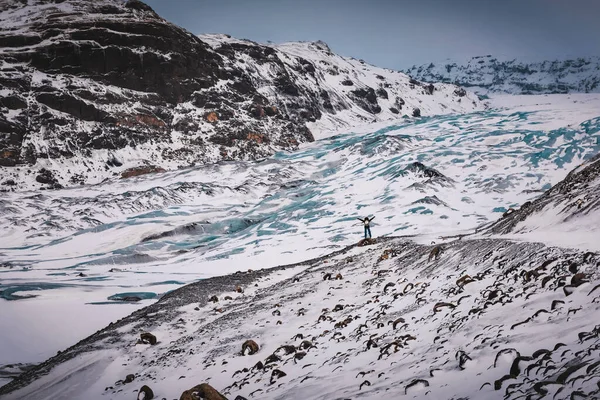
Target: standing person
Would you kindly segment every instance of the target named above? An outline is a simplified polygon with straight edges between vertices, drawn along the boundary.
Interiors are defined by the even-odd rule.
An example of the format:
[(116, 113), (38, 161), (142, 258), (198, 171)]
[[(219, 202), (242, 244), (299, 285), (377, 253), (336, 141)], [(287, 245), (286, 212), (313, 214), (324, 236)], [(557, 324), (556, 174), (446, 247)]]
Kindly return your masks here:
[(370, 227), (370, 222), (376, 217), (374, 216), (370, 218), (368, 217), (363, 218), (365, 219), (357, 218), (363, 223), (364, 227), (364, 234), (365, 240), (367, 237), (367, 232), (370, 239), (372, 237)]

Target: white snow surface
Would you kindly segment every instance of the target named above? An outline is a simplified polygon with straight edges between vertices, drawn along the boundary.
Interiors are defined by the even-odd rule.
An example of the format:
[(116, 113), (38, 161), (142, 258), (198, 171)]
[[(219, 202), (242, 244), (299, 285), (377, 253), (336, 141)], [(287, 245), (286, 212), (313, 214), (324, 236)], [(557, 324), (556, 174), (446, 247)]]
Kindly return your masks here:
[[(600, 150), (600, 95), (575, 95), (493, 97), (488, 111), (373, 124), (346, 131), (323, 132), (323, 138), (292, 153), (279, 153), (260, 162), (229, 162), (77, 188), (42, 192), (4, 193), (0, 200), (0, 291), (6, 300), (0, 298), (3, 323), (14, 328), (0, 332), (0, 364), (39, 362), (113, 320), (156, 300), (161, 294), (199, 279), (250, 269), (256, 270), (318, 257), (355, 242), (362, 236), (362, 226), (355, 226), (357, 216), (376, 215), (372, 229), (375, 236), (414, 235), (417, 243), (441, 242), (440, 236), (468, 232), (482, 223), (496, 220), (505, 210), (531, 200)], [(163, 343), (158, 347), (133, 346), (79, 357), (15, 395), (44, 398), (50, 393), (67, 398), (95, 398), (126, 373), (139, 373), (151, 378), (161, 396), (175, 396), (204, 379), (220, 390), (232, 383), (231, 374), (237, 369), (251, 366), (295, 334), (308, 319), (314, 324), (324, 306), (333, 309), (334, 303), (361, 304), (352, 314), (374, 315), (373, 293), (362, 285), (371, 276), (384, 246), (373, 251), (354, 249), (365, 263), (342, 272), (346, 280), (337, 290), (322, 282), (318, 269), (306, 272), (305, 289), (316, 291), (302, 300), (304, 306), (311, 305), (310, 317), (276, 327), (272, 308), (281, 296), (294, 296), (298, 288), (277, 294), (274, 280), (283, 281), (307, 267), (275, 273), (241, 295), (233, 294), (240, 307), (255, 303), (251, 295), (265, 289), (269, 297), (261, 299), (269, 310), (257, 311), (252, 326), (235, 324), (213, 337), (198, 337), (208, 343), (221, 343), (230, 351), (243, 338), (262, 338), (260, 357), (230, 359), (226, 367), (204, 347), (188, 360), (162, 370), (140, 365), (140, 358), (152, 359), (169, 345), (221, 315), (208, 305), (201, 310), (202, 322), (195, 322), (193, 304), (182, 310), (185, 322), (179, 327), (158, 327), (153, 331)], [(270, 388), (265, 398), (343, 398), (342, 391), (376, 399), (382, 389), (430, 373), (416, 361), (430, 353), (434, 330), (443, 325), (429, 325), (409, 331), (419, 337), (404, 364), (401, 360), (387, 376), (399, 374), (395, 381), (370, 379), (372, 387), (358, 389), (357, 372), (371, 370), (372, 356), (358, 352), (365, 338), (349, 347), (327, 336), (327, 351), (317, 352), (314, 363), (328, 368), (296, 371), (283, 379), (297, 383), (309, 375), (334, 381), (326, 390), (323, 382)], [(451, 341), (452, 352), (477, 346), (474, 333), (490, 324), (500, 327), (507, 315), (516, 320), (549, 298), (546, 292), (533, 303), (515, 302), (486, 315), (476, 326), (465, 326)], [(442, 371), (449, 393), (458, 396), (470, 393), (491, 378), (489, 353), (473, 363), (479, 377), (466, 386), (457, 371)], [(544, 334), (544, 323), (534, 332), (540, 346), (563, 334), (574, 344), (574, 327), (589, 328), (589, 318), (581, 314), (557, 316), (575, 321)], [(576, 233), (584, 238), (581, 248), (572, 237), (552, 236), (552, 245), (598, 251), (597, 226), (593, 223)], [(430, 292), (446, 284), (426, 274), (417, 266), (403, 268), (399, 280), (428, 282)], [(427, 317), (432, 305), (414, 310), (402, 301), (393, 306), (398, 314), (418, 320)], [(70, 388), (61, 382), (64, 371), (84, 369), (86, 385)], [(437, 275), (450, 274), (455, 281), (463, 273), (475, 274), (484, 267), (452, 266), (456, 271), (437, 270)], [(406, 169), (414, 161), (440, 172), (443, 177)], [(572, 309), (586, 304), (584, 290), (568, 299)], [(139, 302), (114, 302), (107, 298), (116, 294), (141, 297)], [(512, 339), (523, 346), (520, 351), (533, 350), (525, 332)], [(106, 391), (106, 398), (129, 398), (133, 387), (121, 392)], [(333, 372), (334, 365), (346, 365), (338, 353), (354, 352), (349, 365)], [(303, 306), (287, 302), (285, 315), (294, 315)], [(542, 216), (545, 231), (553, 230), (552, 220)], [(54, 314), (54, 324), (36, 325), (30, 321), (51, 321)], [(200, 377), (187, 371), (204, 367)], [(321, 334), (324, 328), (312, 328), (310, 335)], [(483, 289), (484, 280), (468, 288)], [(239, 392), (248, 395), (255, 383)], [(487, 391), (477, 398), (494, 398)], [(436, 295), (431, 300), (454, 300)], [(22, 347), (30, 339), (36, 346)]]

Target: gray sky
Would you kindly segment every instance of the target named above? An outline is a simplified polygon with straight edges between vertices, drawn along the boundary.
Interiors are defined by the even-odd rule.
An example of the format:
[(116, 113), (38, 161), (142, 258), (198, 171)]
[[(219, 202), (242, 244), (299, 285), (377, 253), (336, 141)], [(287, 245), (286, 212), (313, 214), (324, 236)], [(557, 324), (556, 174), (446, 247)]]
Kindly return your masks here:
[(600, 0), (342, 0), (144, 0), (162, 17), (196, 34), (207, 33), (226, 33), (238, 38), (248, 39), (263, 43), (308, 40), (323, 40), (338, 54), (360, 58), (374, 65), (396, 69), (402, 69), (417, 64), (489, 54), (499, 57), (539, 60), (600, 54)]

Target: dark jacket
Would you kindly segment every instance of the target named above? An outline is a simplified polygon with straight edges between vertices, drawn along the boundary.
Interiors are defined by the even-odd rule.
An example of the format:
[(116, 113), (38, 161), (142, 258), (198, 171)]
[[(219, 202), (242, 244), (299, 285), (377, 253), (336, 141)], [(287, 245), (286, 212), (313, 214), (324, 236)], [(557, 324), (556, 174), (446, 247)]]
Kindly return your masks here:
[(363, 218), (365, 219), (357, 218), (357, 219), (361, 221), (364, 225), (365, 227), (369, 227), (370, 222), (376, 217), (374, 216), (370, 218), (368, 217)]

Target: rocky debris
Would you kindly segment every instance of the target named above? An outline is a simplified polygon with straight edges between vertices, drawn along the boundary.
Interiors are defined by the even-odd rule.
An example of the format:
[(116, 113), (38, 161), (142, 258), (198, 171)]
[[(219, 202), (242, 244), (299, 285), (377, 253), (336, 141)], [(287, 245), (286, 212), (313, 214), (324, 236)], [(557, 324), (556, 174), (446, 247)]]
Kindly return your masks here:
[(123, 381), (124, 384), (127, 384), (133, 382), (135, 379), (135, 375), (133, 374), (128, 374), (124, 380)]
[(125, 179), (128, 178), (148, 174), (153, 173), (157, 173), (166, 172), (163, 168), (155, 166), (140, 166), (138, 167), (133, 167), (126, 170), (121, 173), (121, 178)]
[[(592, 319), (580, 312), (585, 309), (593, 316), (600, 293), (594, 255), (545, 247), (539, 244), (486, 239), (445, 242), (445, 255), (432, 265), (422, 259), (431, 248), (399, 238), (379, 238), (373, 249), (353, 250), (352, 261), (343, 252), (304, 262), (299, 281), (294, 281), (295, 275), (250, 295), (252, 301), (233, 299), (230, 309), (211, 321), (202, 320), (209, 308), (209, 293), (223, 293), (238, 285), (253, 286), (252, 281), (230, 281), (276, 276), (280, 269), (203, 280), (170, 293), (157, 303), (137, 312), (79, 344), (54, 360), (68, 360), (83, 351), (98, 351), (98, 342), (110, 342), (111, 352), (128, 350), (127, 331), (145, 326), (166, 326), (188, 315), (177, 310), (199, 303), (203, 313), (186, 329), (169, 331), (169, 343), (153, 356), (152, 366), (141, 365), (141, 374), (159, 369), (186, 369), (198, 364), (211, 379), (229, 377), (230, 384), (214, 396), (261, 396), (268, 398), (284, 395), (293, 398), (303, 393), (308, 399), (317, 396), (352, 398), (364, 393), (381, 398), (426, 390), (438, 399), (456, 394), (458, 386), (438, 377), (450, 372), (468, 378), (480, 391), (473, 394), (491, 398), (496, 390), (506, 391), (509, 400), (523, 393), (543, 393), (549, 381), (562, 388), (561, 400), (578, 391), (592, 397), (597, 390), (594, 381), (600, 374), (596, 359), (600, 330)], [(232, 343), (239, 339), (239, 330), (232, 322), (250, 319), (255, 323), (261, 338), (268, 339), (266, 347), (274, 351), (261, 361), (232, 354)], [(546, 333), (555, 324), (571, 324), (582, 328), (561, 338), (561, 343), (526, 354), (519, 347), (535, 336), (534, 328)], [(356, 377), (356, 385), (340, 385), (318, 376), (330, 376), (321, 372), (334, 370), (345, 383)], [(323, 268), (338, 268), (344, 276), (344, 284), (333, 279), (323, 280)], [(274, 307), (278, 310), (294, 309), (283, 320), (283, 326), (275, 325), (271, 315)], [(568, 298), (559, 289), (581, 281)], [(320, 318), (311, 318), (316, 303), (324, 304)], [(186, 393), (193, 398), (201, 391), (198, 385)], [(396, 256), (380, 261), (385, 250)], [(14, 387), (28, 378), (23, 376), (7, 387)], [(364, 358), (370, 358), (369, 371), (364, 369)], [(455, 341), (464, 336), (464, 340), (448, 345), (449, 338)], [(155, 385), (161, 385), (161, 376), (155, 376)], [(464, 274), (464, 265), (470, 265), (469, 275)], [(311, 381), (311, 393), (303, 383)], [(210, 348), (200, 341), (212, 340)], [(464, 290), (457, 290), (458, 282), (463, 283)]]
[(241, 354), (244, 355), (252, 355), (258, 352), (259, 351), (259, 347), (257, 343), (253, 340), (246, 340), (243, 344)]
[(141, 334), (140, 335), (140, 343), (146, 344), (155, 345), (157, 344), (157, 340), (156, 336), (150, 333), (146, 332), (145, 332)]
[(463, 88), (459, 88), (454, 91), (454, 95), (459, 96), (457, 97), (462, 97), (466, 96), (467, 93), (465, 89)]
[(422, 175), (428, 178), (436, 178), (449, 179), (440, 172), (433, 168), (427, 166), (422, 163), (418, 162), (413, 162), (406, 167), (403, 171), (405, 173), (413, 173)]
[(471, 283), (475, 281), (472, 277), (467, 274), (463, 276), (456, 281), (456, 285), (460, 288), (462, 288), (469, 283)]
[(363, 238), (365, 239), (361, 239), (357, 244), (358, 247), (362, 247), (376, 244), (377, 243), (377, 239), (373, 238)]
[(436, 245), (438, 246), (434, 246), (429, 253), (428, 260), (428, 262), (431, 262), (433, 260), (437, 260), (440, 256), (443, 251), (443, 249), (441, 245)]
[(180, 400), (197, 400), (201, 399), (208, 400), (227, 400), (227, 398), (221, 394), (215, 389), (207, 383), (203, 383), (185, 391), (181, 395)]
[(145, 385), (139, 389), (137, 397), (137, 400), (151, 400), (154, 398), (154, 394), (152, 390), (149, 386)]

